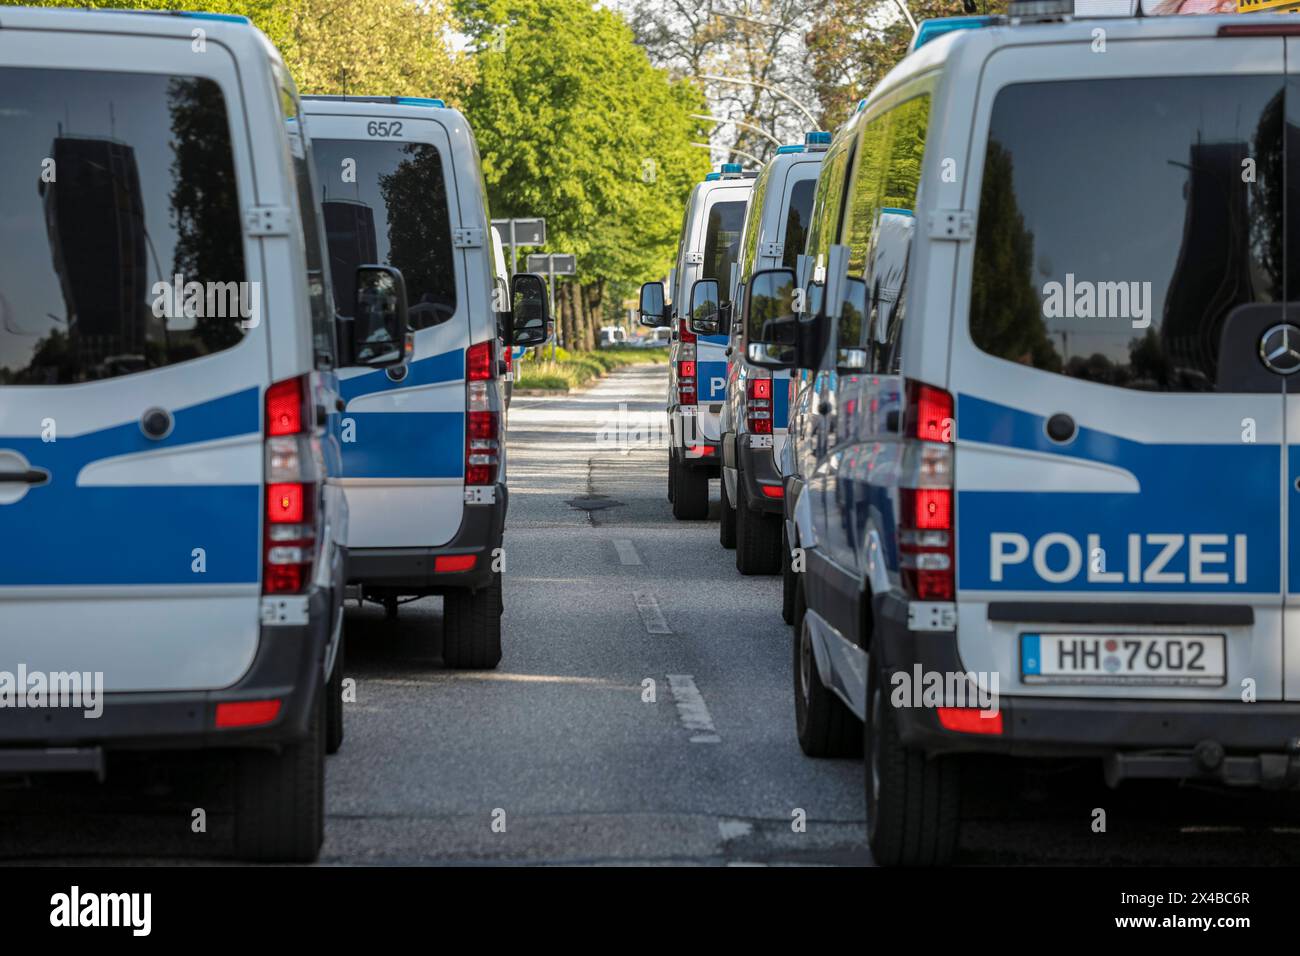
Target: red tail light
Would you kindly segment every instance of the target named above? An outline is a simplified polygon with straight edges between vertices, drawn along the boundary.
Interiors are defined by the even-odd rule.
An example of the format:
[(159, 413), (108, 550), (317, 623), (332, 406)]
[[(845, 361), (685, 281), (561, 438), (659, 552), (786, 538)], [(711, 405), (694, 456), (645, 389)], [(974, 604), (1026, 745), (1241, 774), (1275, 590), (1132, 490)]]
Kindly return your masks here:
[(979, 708), (939, 707), (937, 711), (940, 724), (944, 729), (957, 732), (976, 734), (999, 735), (1003, 734), (1003, 718), (1000, 710), (991, 715), (985, 715)]
[(900, 493), (899, 558), (903, 587), (915, 599), (923, 601), (951, 601), (955, 599), (955, 537), (952, 447), (955, 428), (952, 396), (947, 391), (909, 379), (905, 385), (906, 407), (904, 415), (905, 473)]
[(472, 345), (466, 352), (467, 406), (465, 458), (465, 486), (490, 486), (496, 483), (500, 459), (500, 419), (492, 401), (490, 380), (495, 377), (492, 359), (492, 341)]
[(493, 355), (493, 344), (490, 340), (475, 344), (466, 351), (466, 377), (468, 381), (486, 381), (495, 378), (492, 359)]
[(459, 572), (471, 570), (475, 567), (477, 556), (473, 554), (466, 555), (454, 555), (436, 556), (434, 572)]
[(679, 404), (693, 405), (697, 403), (698, 394), (696, 361), (692, 359), (678, 360), (677, 367), (677, 380), (678, 400)]
[(747, 427), (751, 434), (768, 435), (773, 434), (772, 413), (772, 379), (765, 377), (761, 377), (751, 374), (747, 381), (746, 390), (747, 397), (746, 408)]
[(687, 328), (686, 322), (684, 320), (679, 323), (679, 342), (684, 343), (693, 344), (697, 342), (697, 336)]
[(281, 701), (277, 699), (266, 700), (227, 702), (217, 704), (215, 715), (215, 728), (247, 727), (266, 724), (275, 720), (281, 710)]
[(314, 466), (306, 425), (309, 420), (306, 410), (307, 379), (302, 376), (273, 384), (265, 394), (266, 418), (265, 509), (263, 552), (263, 593), (268, 594), (302, 594), (310, 585), (317, 541), (317, 483), (314, 479)]

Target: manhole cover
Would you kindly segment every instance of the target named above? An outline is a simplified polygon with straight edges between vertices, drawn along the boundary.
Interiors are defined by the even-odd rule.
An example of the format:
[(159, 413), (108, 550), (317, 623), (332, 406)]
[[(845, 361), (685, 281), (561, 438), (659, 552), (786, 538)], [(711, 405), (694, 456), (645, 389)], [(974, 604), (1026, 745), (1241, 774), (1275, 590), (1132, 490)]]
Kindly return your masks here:
[(612, 507), (623, 506), (622, 502), (612, 499), (605, 495), (598, 494), (572, 499), (566, 502), (572, 508), (589, 512), (607, 509)]

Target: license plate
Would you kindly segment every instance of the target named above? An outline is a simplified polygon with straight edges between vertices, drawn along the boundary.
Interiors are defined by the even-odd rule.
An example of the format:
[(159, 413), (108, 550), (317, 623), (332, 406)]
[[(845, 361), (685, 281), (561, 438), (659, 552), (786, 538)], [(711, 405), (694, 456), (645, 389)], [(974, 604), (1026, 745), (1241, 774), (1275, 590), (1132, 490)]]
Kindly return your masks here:
[(1226, 652), (1224, 635), (1202, 634), (1193, 635), (1022, 633), (1020, 639), (1022, 681), (1027, 684), (1221, 686), (1225, 682)]

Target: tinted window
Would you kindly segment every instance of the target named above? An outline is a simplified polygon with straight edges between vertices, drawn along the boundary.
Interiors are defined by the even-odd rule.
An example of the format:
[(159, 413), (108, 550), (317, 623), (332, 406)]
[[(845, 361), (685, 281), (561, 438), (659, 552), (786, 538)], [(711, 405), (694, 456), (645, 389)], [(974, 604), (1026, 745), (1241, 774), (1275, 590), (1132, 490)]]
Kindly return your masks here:
[(846, 209), (842, 241), (850, 247), (849, 271), (850, 275), (864, 275), (874, 234), (880, 227), (882, 216), (911, 215), (916, 204), (929, 117), (929, 95), (923, 95), (906, 101), (871, 120), (864, 129), (858, 155), (850, 199)]
[[(1121, 387), (1165, 391), (1215, 391), (1220, 340), (1228, 315), (1239, 305), (1282, 299), (1282, 80), (1276, 76), (1229, 76), (1077, 81), (1015, 85), (999, 92), (992, 113), (980, 201), (970, 312), (971, 337), (985, 352), (1036, 368)], [(1254, 181), (1244, 174), (1246, 160), (1253, 160)]]
[(797, 257), (804, 253), (813, 199), (817, 183), (816, 179), (805, 179), (795, 184), (791, 192), (790, 204), (787, 216), (783, 240), (784, 248), (782, 265), (788, 268), (795, 268)]
[(700, 278), (715, 278), (722, 286), (730, 282), (731, 265), (737, 261), (742, 228), (747, 203), (743, 201), (716, 202), (709, 211), (705, 241), (703, 266)]
[(853, 149), (854, 138), (848, 137), (834, 144), (823, 164), (817, 183), (809, 233), (806, 243), (806, 253), (815, 257), (824, 258), (831, 245), (835, 243), (839, 231), (844, 195), (844, 184)]
[[(234, 346), (260, 316), (260, 293), (245, 282), (242, 221), (225, 100), (216, 82), (195, 77), (0, 67), (0, 167), (6, 178), (0, 193), (0, 384), (51, 385), (97, 380), (178, 363)], [(182, 290), (172, 291), (179, 274)]]
[(322, 202), (336, 307), (340, 315), (352, 315), (357, 267), (364, 264), (384, 264), (400, 269), (406, 282), (412, 327), (420, 330), (447, 320), (455, 313), (456, 291), (451, 232), (442, 159), (434, 145), (410, 142), (314, 139), (312, 145), (323, 196)]
[(765, 170), (759, 177), (752, 191), (747, 209), (744, 243), (740, 264), (741, 277), (746, 278), (752, 274), (756, 257), (763, 212), (763, 205), (771, 175)]

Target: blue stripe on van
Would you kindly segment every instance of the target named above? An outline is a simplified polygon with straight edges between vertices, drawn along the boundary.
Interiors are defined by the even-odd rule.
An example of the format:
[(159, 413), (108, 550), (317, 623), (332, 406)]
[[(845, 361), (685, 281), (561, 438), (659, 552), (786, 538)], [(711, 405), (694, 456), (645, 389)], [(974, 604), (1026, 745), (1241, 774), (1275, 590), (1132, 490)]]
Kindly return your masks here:
[[(461, 394), (461, 410), (408, 412), (384, 411), (346, 412), (340, 416), (340, 426), (347, 419), (354, 423), (356, 440), (342, 443), (343, 475), (350, 478), (458, 478), (464, 474), (465, 430), (464, 398)], [(455, 349), (410, 362), (404, 379), (394, 383), (382, 369), (342, 380), (339, 389), (346, 400), (387, 392), (409, 390), (425, 386), (461, 382), (465, 374), (464, 349)]]
[[(142, 465), (139, 485), (77, 487), (76, 480), (84, 466), (109, 458), (261, 432), (260, 389), (252, 388), (174, 412), (174, 432), (161, 442), (146, 439), (136, 421), (45, 444), (40, 438), (0, 436), (0, 447), (20, 452), (34, 467), (50, 472), (49, 484), (30, 488), (19, 502), (0, 506), (0, 586), (57, 586), (257, 583), (260, 579), (261, 473), (250, 475), (247, 485), (150, 485), (148, 469)], [(201, 575), (192, 570), (194, 548), (203, 548), (207, 571)]]
[(697, 369), (698, 401), (702, 403), (724, 401), (726, 396), (727, 361), (697, 361)]
[(788, 428), (790, 400), (790, 379), (787, 374), (779, 377), (774, 373), (773, 380), (773, 429), (782, 430)]
[[(1046, 437), (1044, 417), (967, 395), (958, 395), (956, 417), (959, 442), (972, 441), (1103, 463), (1129, 471), (1139, 482), (1140, 493), (1035, 492), (1030, 471), (1023, 491), (959, 491), (956, 504), (959, 587), (964, 589), (1044, 591), (1055, 590), (1281, 593), (1281, 445), (1235, 441), (1218, 444), (1146, 444), (1085, 427), (1068, 446), (1058, 446)], [(1034, 570), (1032, 557), (1003, 565), (1001, 581), (992, 580), (992, 535), (998, 532), (1023, 535), (1031, 548), (1048, 533), (1068, 536), (1086, 553), (1088, 535), (1098, 535), (1107, 572), (1122, 572), (1123, 581), (1089, 581), (1087, 553), (1079, 573), (1063, 583), (1047, 581)], [(1183, 535), (1183, 542), (1162, 570), (1183, 577), (1182, 581), (1127, 581), (1129, 535), (1140, 535), (1140, 566), (1145, 570), (1165, 548), (1145, 537), (1152, 534)], [(1227, 535), (1227, 545), (1206, 545), (1216, 560), (1201, 569), (1213, 573), (1227, 572), (1227, 582), (1189, 581), (1189, 535)], [(1235, 581), (1234, 535), (1246, 535), (1245, 582)], [(1049, 569), (1060, 572), (1066, 565), (1067, 545), (1056, 543), (1047, 554)], [(961, 474), (960, 444), (956, 468)]]

